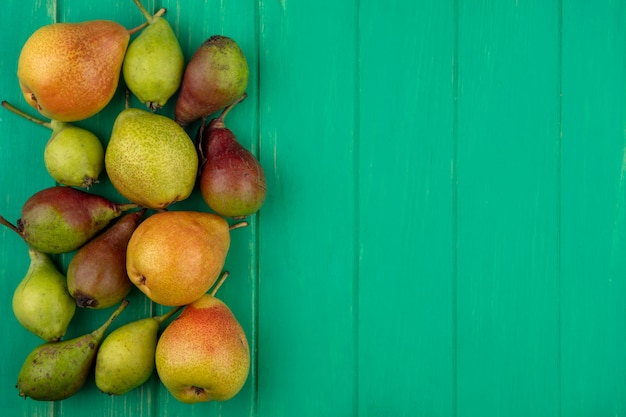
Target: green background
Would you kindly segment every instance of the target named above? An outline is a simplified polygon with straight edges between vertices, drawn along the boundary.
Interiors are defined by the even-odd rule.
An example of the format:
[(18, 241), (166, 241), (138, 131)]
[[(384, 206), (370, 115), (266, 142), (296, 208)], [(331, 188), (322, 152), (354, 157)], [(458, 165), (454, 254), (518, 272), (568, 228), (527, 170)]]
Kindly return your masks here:
[[(229, 115), (228, 124), (243, 144), (259, 157), (267, 175), (268, 195), (262, 210), (250, 219), (250, 227), (234, 231), (226, 268), (232, 273), (219, 292), (243, 325), (252, 349), (253, 367), (244, 389), (230, 402), (187, 405), (175, 401), (156, 378), (122, 397), (108, 397), (97, 390), (91, 378), (79, 394), (56, 404), (20, 399), (14, 385), (23, 359), (40, 341), (18, 325), (11, 312), (11, 294), (29, 266), (26, 246), (11, 230), (0, 228), (0, 405), (8, 416), (349, 416), (555, 416), (574, 417), (626, 416), (626, 31), (626, 0), (423, 0), (401, 1), (349, 0), (261, 0), (143, 1), (150, 11), (163, 6), (188, 59), (203, 40), (217, 33), (235, 38), (246, 54), (251, 70), (248, 98)], [(131, 28), (144, 19), (131, 0), (88, 2), (76, 0), (9, 0), (0, 14), (0, 90), (3, 98), (26, 110), (15, 75), (20, 48), (35, 28), (51, 22), (113, 19)], [(0, 214), (12, 221), (19, 219), (21, 206), (34, 192), (54, 184), (43, 166), (43, 148), (50, 132), (0, 109)], [(124, 108), (123, 83), (116, 97), (101, 114), (76, 124), (91, 129), (106, 143), (116, 114)], [(83, 334), (99, 325), (111, 311), (79, 310), (67, 336)], [(134, 290), (130, 306), (112, 326), (162, 311)], [(122, 201), (105, 176), (91, 191)], [(175, 209), (206, 209), (198, 191)], [(68, 265), (70, 254), (57, 257), (60, 267)], [(161, 113), (172, 115), (173, 100)]]

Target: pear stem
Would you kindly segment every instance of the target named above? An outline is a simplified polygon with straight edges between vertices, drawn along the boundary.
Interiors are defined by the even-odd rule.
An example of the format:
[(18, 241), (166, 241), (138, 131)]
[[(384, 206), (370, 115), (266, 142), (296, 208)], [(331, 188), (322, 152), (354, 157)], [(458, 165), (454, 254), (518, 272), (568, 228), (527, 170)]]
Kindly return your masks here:
[(136, 208), (141, 207), (137, 204), (133, 203), (129, 203), (127, 204), (118, 204), (117, 207), (120, 211), (127, 211)]
[(20, 110), (5, 100), (1, 102), (2, 107), (3, 107), (20, 116), (35, 123), (48, 128), (52, 129), (51, 123), (31, 116), (24, 112)]
[(247, 96), (247, 93), (244, 92), (238, 99), (226, 107), (222, 112), (219, 117), (211, 122), (211, 127), (216, 128), (223, 128), (226, 126), (224, 121), (229, 112), (238, 104), (244, 100)]
[[(150, 22), (145, 22), (138, 26), (134, 28), (128, 30), (129, 34), (132, 35), (138, 32), (148, 26), (151, 22), (149, 21)], [(166, 9), (165, 8), (161, 8), (154, 14), (155, 15), (150, 17), (150, 20), (153, 21), (155, 17), (159, 17), (165, 14), (166, 13)]]
[(246, 221), (241, 221), (229, 226), (229, 230), (239, 229), (240, 228), (246, 227), (250, 224)]
[(168, 312), (162, 315), (154, 317), (152, 318), (155, 320), (160, 324), (167, 320), (168, 319), (181, 309), (184, 306), (176, 306), (168, 311)]
[(147, 22), (149, 24), (153, 23), (154, 19), (143, 5), (140, 0), (133, 0), (143, 15)]
[(98, 329), (94, 330), (91, 334), (97, 338), (101, 338), (106, 330), (111, 324), (128, 305), (130, 301), (124, 299), (114, 312), (111, 315)]
[(218, 290), (222, 285), (226, 279), (229, 275), (229, 273), (228, 271), (224, 271), (220, 277), (218, 281), (213, 289), (210, 294), (210, 295), (214, 297)]
[(15, 232), (19, 235), (23, 237), (20, 232), (18, 228), (2, 216), (0, 214), (0, 224), (1, 224), (7, 227)]

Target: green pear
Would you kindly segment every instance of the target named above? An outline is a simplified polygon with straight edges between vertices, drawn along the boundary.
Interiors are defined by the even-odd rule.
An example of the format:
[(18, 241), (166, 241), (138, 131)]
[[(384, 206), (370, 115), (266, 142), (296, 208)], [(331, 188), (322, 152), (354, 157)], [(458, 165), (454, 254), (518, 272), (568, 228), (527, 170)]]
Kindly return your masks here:
[(121, 395), (145, 383), (154, 372), (155, 364), (155, 352), (160, 325), (178, 311), (182, 307), (175, 307), (163, 315), (141, 319), (126, 324), (111, 332), (104, 340), (96, 355), (95, 374), (95, 384), (101, 391), (110, 395)]
[[(68, 291), (66, 279), (48, 255), (38, 251), (29, 246), (30, 265), (26, 274), (15, 289), (12, 300), (12, 307), (15, 317), (22, 326), (32, 333), (47, 341), (58, 341), (64, 336), (71, 321), (75, 314), (76, 306)], [(0, 223), (19, 234), (17, 228), (0, 215)]]
[(49, 122), (33, 117), (18, 109), (6, 101), (2, 101), (1, 105), (7, 109), (33, 122), (46, 127), (52, 130), (52, 134), (44, 149), (44, 163), (48, 172), (54, 180), (61, 184), (89, 189), (93, 184), (98, 182), (98, 178), (104, 167), (104, 148), (97, 136), (88, 130), (75, 126), (69, 123), (53, 120)]
[(186, 403), (192, 403), (212, 401), (224, 401), (233, 397), (241, 390), (247, 379), (250, 367), (250, 353), (245, 333), (233, 313), (225, 303), (214, 296), (215, 290), (210, 294), (206, 294), (184, 308), (180, 315), (167, 326), (158, 340), (155, 356), (156, 368), (159, 377), (166, 388), (177, 400)]
[(71, 396), (80, 390), (84, 385), (91, 370), (97, 351), (107, 329), (113, 321), (128, 305), (128, 301), (124, 300), (120, 305), (101, 326), (92, 332), (75, 338), (58, 342), (47, 342), (35, 348), (26, 358), (19, 372), (17, 386), (20, 396), (42, 401), (55, 401), (62, 400)]
[(57, 254), (69, 252), (77, 249), (92, 238), (126, 210), (137, 207), (137, 204), (117, 204), (101, 196), (89, 193), (75, 188), (63, 186), (53, 186), (39, 191), (32, 195), (23, 205), (20, 218), (17, 222), (17, 229), (27, 243), (37, 250), (50, 254)]
[(122, 111), (116, 118), (105, 154), (105, 168), (112, 183), (119, 193), (131, 201), (146, 208), (163, 209), (176, 202), (186, 199), (191, 193), (195, 185), (198, 167), (198, 156), (194, 143), (182, 127), (167, 117), (139, 109), (129, 108)]
[(34, 334), (47, 341), (58, 341), (64, 336), (75, 313), (76, 305), (69, 293), (66, 284), (66, 278), (57, 268), (48, 255), (29, 248), (30, 265), (26, 275), (19, 284), (14, 292), (12, 300), (12, 308), (15, 316), (22, 326)]
[(164, 106), (168, 100), (178, 89), (180, 85), (184, 68), (184, 56), (178, 40), (171, 27), (165, 18), (158, 16), (151, 16), (143, 6), (139, 0), (134, 0), (149, 24), (130, 44), (125, 56), (122, 69), (124, 79), (127, 86), (134, 95), (151, 110), (155, 111)]

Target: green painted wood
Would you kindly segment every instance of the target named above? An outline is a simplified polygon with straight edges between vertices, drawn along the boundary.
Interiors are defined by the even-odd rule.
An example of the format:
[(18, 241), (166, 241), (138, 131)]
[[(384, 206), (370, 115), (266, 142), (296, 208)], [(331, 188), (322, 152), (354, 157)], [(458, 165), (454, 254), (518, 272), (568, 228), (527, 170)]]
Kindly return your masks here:
[[(7, 414), (18, 416), (49, 416), (54, 407), (48, 403), (25, 402), (17, 395), (15, 384), (24, 354), (31, 347), (39, 343), (39, 339), (18, 325), (12, 313), (11, 302), (14, 289), (26, 273), (29, 263), (27, 248), (22, 239), (11, 231), (3, 227), (0, 231), (0, 272), (2, 287), (0, 294), (0, 334), (4, 335), (7, 342), (3, 344), (2, 353), (4, 359), (0, 361), (0, 375), (2, 379), (0, 397)], [(43, 148), (50, 134), (46, 129), (14, 117), (1, 108), (0, 118), (2, 125), (2, 137), (0, 141), (0, 185), (0, 206), (1, 214), (14, 223), (19, 216), (22, 204), (33, 193), (42, 188), (54, 184), (45, 170), (43, 163)], [(54, 9), (45, 4), (28, 2), (15, 3), (10, 13), (0, 13), (0, 27), (13, 29), (0, 31), (0, 68), (2, 72), (0, 79), (0, 90), (6, 99), (17, 104), (22, 98), (16, 78), (17, 60), (21, 46), (30, 35), (32, 27), (54, 19)], [(16, 16), (23, 16), (22, 25), (16, 25)]]
[(626, 414), (626, 395), (625, 376), (626, 327), (624, 299), (626, 292), (626, 265), (624, 261), (626, 224), (624, 170), (626, 111), (626, 59), (623, 52), (626, 48), (624, 20), (626, 5), (622, 2), (598, 2), (571, 1), (563, 3), (563, 67), (562, 218), (561, 240), (562, 252), (561, 296), (562, 338), (562, 376), (563, 416), (622, 415)]
[(260, 6), (260, 119), (261, 161), (268, 170), (268, 198), (259, 218), (259, 249), (258, 416), (283, 416), (352, 415), (356, 393), (355, 320), (356, 239), (355, 206), (355, 137), (356, 2), (323, 1), (313, 2), (263, 1)]
[(457, 416), (557, 416), (559, 412), (560, 377), (559, 262), (559, 216), (560, 76), (559, 1), (495, 1), (459, 2), (458, 29), (458, 134), (457, 173), (458, 189), (457, 212)]
[[(455, 205), (455, 34), (454, 1), (385, 3), (379, 2), (361, 2), (359, 18), (359, 67), (358, 214), (358, 354), (358, 414), (364, 416), (453, 416), (455, 411)], [(388, 22), (381, 31), (381, 22)]]
[[(626, 280), (624, 189), (625, 110), (624, 2), (451, 0), (380, 3), (357, 0), (346, 2), (145, 0), (148, 10), (164, 7), (188, 59), (205, 38), (220, 33), (237, 39), (252, 68), (248, 96), (229, 116), (228, 123), (242, 143), (258, 155), (266, 171), (269, 190), (265, 206), (246, 229), (234, 230), (226, 267), (231, 274), (219, 293), (239, 318), (251, 344), (253, 364), (249, 380), (239, 395), (225, 403), (186, 405), (175, 401), (154, 375), (147, 384), (119, 398), (99, 393), (92, 380), (74, 397), (54, 404), (20, 399), (14, 386), (23, 357), (40, 341), (18, 325), (11, 314), (11, 294), (29, 265), (25, 244), (12, 231), (0, 228), (0, 334), (6, 335), (0, 350), (0, 398), (8, 415), (29, 417), (116, 416), (400, 416), (625, 416)], [(0, 97), (25, 107), (14, 75), (21, 45), (36, 27), (50, 22), (110, 18), (132, 28), (143, 21), (132, 2), (10, 1), (0, 17)], [(43, 147), (50, 132), (0, 109), (0, 214), (15, 222), (25, 199), (53, 183), (43, 168)], [(79, 124), (92, 130), (106, 143), (116, 114), (125, 106), (122, 87), (104, 112)], [(165, 311), (134, 291), (130, 306), (112, 326)], [(111, 311), (79, 311), (68, 336), (89, 332)], [(94, 190), (112, 199), (122, 199), (105, 177)], [(177, 209), (205, 209), (197, 193)], [(54, 257), (63, 269), (73, 254)], [(173, 114), (173, 102), (161, 112)]]

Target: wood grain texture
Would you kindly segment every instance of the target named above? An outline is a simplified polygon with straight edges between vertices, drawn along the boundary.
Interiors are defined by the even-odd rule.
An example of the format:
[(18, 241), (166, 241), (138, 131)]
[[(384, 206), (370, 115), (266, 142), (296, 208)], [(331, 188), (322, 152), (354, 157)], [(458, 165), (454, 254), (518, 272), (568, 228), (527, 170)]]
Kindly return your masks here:
[(459, 68), (458, 141), (457, 320), (458, 416), (510, 416), (556, 416), (559, 412), (559, 132), (560, 115), (559, 79), (559, 6), (558, 1), (493, 1), (459, 2), (458, 64)]
[(258, 416), (352, 415), (355, 395), (354, 319), (355, 241), (354, 135), (355, 119), (354, 111), (356, 40), (355, 23), (356, 2), (323, 0), (318, 2), (262, 1), (260, 5), (260, 154), (268, 175), (268, 196), (259, 218), (259, 297)]
[(625, 318), (626, 266), (624, 254), (626, 250), (625, 174), (626, 80), (626, 34), (624, 20), (626, 5), (622, 2), (600, 2), (568, 1), (563, 3), (563, 108), (562, 211), (562, 274), (561, 278), (562, 300), (562, 370), (563, 416), (610, 415), (626, 415), (626, 360), (626, 322)]
[(358, 353), (358, 414), (364, 416), (453, 416), (455, 409), (455, 240), (455, 176), (454, 171), (455, 135), (455, 24), (453, 1), (384, 4), (379, 2), (361, 2), (359, 19), (359, 69), (358, 212)]

